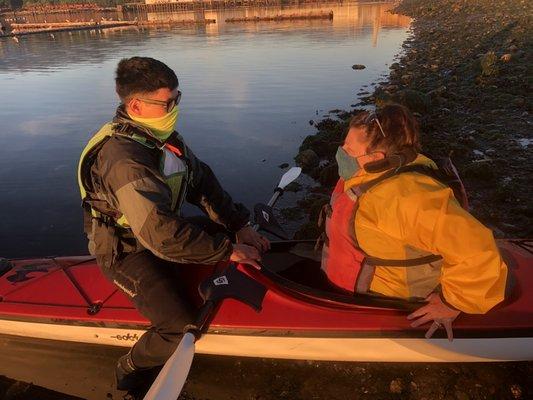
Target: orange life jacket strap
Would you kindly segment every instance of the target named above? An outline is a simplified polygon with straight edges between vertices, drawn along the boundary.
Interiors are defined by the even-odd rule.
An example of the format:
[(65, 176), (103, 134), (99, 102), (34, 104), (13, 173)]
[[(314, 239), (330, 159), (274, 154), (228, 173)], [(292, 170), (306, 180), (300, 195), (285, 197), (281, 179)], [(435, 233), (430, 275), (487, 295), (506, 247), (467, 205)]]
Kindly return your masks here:
[(165, 143), (164, 147), (179, 157), (182, 157), (183, 155), (182, 151), (178, 148), (174, 146), (169, 144), (170, 143)]

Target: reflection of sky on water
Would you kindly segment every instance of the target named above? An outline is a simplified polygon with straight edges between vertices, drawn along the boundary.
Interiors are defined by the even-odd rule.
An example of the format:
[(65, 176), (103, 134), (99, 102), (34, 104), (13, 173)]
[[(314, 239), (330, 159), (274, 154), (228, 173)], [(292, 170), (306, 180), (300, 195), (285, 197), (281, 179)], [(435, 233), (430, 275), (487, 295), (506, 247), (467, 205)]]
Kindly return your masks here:
[[(406, 20), (386, 13), (386, 5), (369, 5), (334, 6), (334, 21), (299, 21), (291, 23), (225, 24), (168, 30), (123, 30), (96, 32), (86, 31), (56, 34), (54, 39), (45, 35), (21, 37), (19, 46), (10, 39), (0, 39), (0, 91), (2, 98), (0, 113), (0, 221), (0, 255), (11, 256), (55, 254), (73, 254), (85, 252), (75, 175), (79, 153), (91, 134), (111, 117), (117, 104), (113, 84), (113, 72), (119, 59), (134, 55), (151, 56), (162, 60), (177, 71), (183, 93), (178, 128), (195, 152), (212, 166), (228, 191), (236, 198), (249, 205), (266, 199), (280, 172), (276, 165), (291, 161), (303, 137), (314, 132), (307, 123), (311, 119), (318, 119), (330, 109), (350, 107), (362, 86), (376, 80), (382, 75), (406, 36)], [(216, 11), (217, 22), (234, 15), (235, 11)], [(355, 63), (366, 64), (366, 70), (353, 71), (350, 66)]]

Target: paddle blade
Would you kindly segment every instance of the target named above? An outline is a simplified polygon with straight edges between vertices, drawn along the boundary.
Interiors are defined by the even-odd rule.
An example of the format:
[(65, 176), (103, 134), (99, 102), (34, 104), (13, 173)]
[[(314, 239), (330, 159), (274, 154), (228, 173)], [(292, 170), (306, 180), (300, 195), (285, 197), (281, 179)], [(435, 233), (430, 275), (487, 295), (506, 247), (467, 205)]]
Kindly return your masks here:
[(298, 178), (302, 171), (303, 170), (299, 167), (293, 167), (287, 171), (282, 177), (278, 186), (281, 189), (283, 189), (289, 184)]
[(181, 392), (189, 372), (193, 359), (195, 351), (195, 336), (189, 332), (184, 335), (175, 351), (163, 367), (150, 389), (145, 396), (143, 400), (176, 400)]

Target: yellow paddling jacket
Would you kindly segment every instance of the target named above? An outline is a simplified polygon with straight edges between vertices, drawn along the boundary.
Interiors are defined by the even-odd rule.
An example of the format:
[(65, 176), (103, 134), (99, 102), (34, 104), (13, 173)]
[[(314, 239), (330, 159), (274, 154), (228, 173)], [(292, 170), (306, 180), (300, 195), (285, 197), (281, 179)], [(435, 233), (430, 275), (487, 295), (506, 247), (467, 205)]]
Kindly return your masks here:
[[(463, 312), (483, 314), (504, 299), (507, 272), (507, 268), (500, 255), (491, 231), (460, 206), (451, 189), (427, 175), (412, 172), (399, 174), (370, 189), (359, 198), (354, 230), (360, 248), (374, 257), (385, 259), (410, 259), (431, 253), (442, 256), (441, 261), (414, 267), (389, 267), (377, 266), (369, 290), (385, 295), (405, 298), (428, 296), (440, 283), (443, 299), (450, 305)], [(374, 179), (380, 175), (363, 172), (345, 182), (345, 191)], [(421, 164), (435, 168), (433, 161), (421, 154), (411, 164)]]

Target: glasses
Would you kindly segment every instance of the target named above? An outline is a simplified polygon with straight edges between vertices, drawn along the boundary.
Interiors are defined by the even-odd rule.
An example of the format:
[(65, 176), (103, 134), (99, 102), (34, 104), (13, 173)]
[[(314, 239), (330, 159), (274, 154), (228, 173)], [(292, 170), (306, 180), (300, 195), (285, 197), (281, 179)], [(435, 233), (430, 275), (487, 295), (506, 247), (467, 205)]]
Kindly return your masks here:
[(370, 125), (371, 123), (375, 121), (379, 128), (384, 138), (386, 137), (386, 135), (382, 126), (379, 120), (375, 111), (371, 111), (363, 121), (364, 124), (366, 125)]
[(167, 113), (171, 111), (175, 106), (179, 104), (182, 95), (181, 91), (178, 91), (177, 95), (174, 97), (166, 101), (155, 100), (151, 99), (138, 98), (138, 100), (140, 100), (146, 103), (151, 104), (165, 106), (166, 110)]

